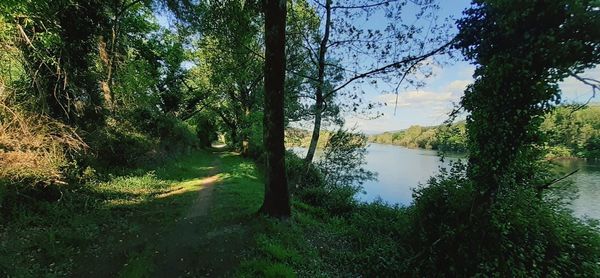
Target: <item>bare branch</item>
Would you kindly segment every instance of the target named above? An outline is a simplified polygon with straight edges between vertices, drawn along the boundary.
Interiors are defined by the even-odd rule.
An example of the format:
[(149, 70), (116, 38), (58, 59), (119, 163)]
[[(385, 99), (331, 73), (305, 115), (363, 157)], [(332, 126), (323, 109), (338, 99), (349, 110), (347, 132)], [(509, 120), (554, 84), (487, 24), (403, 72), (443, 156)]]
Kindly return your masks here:
[(418, 61), (422, 61), (430, 57), (435, 55), (444, 50), (452, 44), (455, 40), (452, 40), (438, 48), (430, 52), (420, 56), (410, 56), (400, 61), (389, 64), (382, 67), (371, 70), (354, 76), (349, 79), (341, 85), (331, 91), (330, 94), (340, 90), (355, 81), (361, 79), (378, 74), (385, 73), (391, 70), (399, 68), (410, 63), (414, 63)]
[(593, 98), (595, 98), (597, 90), (600, 90), (600, 80), (594, 79), (592, 78), (582, 77), (577, 74), (570, 71), (569, 70), (569, 75), (592, 88), (592, 94), (588, 100), (584, 103), (574, 108), (571, 114), (581, 109), (589, 104)]

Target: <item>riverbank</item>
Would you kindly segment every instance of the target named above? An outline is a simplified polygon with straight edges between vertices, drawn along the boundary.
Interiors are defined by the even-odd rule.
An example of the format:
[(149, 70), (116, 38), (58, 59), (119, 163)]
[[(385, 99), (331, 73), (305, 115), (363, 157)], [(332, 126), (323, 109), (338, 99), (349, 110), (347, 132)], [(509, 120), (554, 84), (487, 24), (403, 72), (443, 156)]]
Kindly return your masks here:
[[(434, 273), (440, 269), (423, 267), (424, 256), (437, 256), (421, 243), (422, 221), (434, 221), (424, 218), (428, 200), (422, 191), (418, 205), (405, 207), (387, 205), (380, 202), (362, 203), (337, 192), (315, 189), (293, 190), (292, 201), (293, 207), (292, 218), (283, 221), (266, 218), (255, 214), (262, 202), (264, 187), (262, 173), (253, 162), (227, 150), (199, 151), (170, 161), (162, 167), (134, 170), (125, 175), (112, 177), (105, 181), (89, 183), (79, 188), (69, 188), (59, 202), (39, 202), (22, 206), (12, 218), (0, 226), (0, 272), (2, 276), (36, 277), (47, 276), (124, 277), (205, 276), (269, 277), (406, 276), (416, 273)], [(573, 236), (573, 229), (578, 229), (576, 236), (589, 236), (579, 225), (564, 228), (566, 233)], [(571, 223), (568, 214), (554, 212), (553, 217), (565, 223)], [(452, 242), (440, 242), (445, 246)]]
[[(332, 214), (326, 209), (343, 200), (325, 200), (320, 206), (310, 205), (293, 197), (293, 217), (284, 222), (255, 215), (262, 202), (264, 188), (262, 174), (253, 162), (227, 151), (199, 151), (170, 161), (164, 166), (151, 169), (137, 169), (123, 175), (65, 190), (63, 198), (57, 202), (40, 202), (25, 204), (15, 210), (10, 219), (4, 219), (0, 228), (0, 275), (24, 277), (59, 276), (112, 277), (212, 276), (267, 277), (287, 277), (379, 275), (390, 272), (389, 261), (399, 261), (404, 254), (398, 252), (407, 217), (403, 209), (377, 204), (350, 204), (349, 210), (341, 214)], [(366, 234), (376, 236), (377, 240), (367, 240)]]
[[(374, 141), (369, 141), (369, 144), (375, 144), (393, 146), (397, 147), (417, 150), (421, 150), (441, 152), (445, 154), (448, 154), (452, 156), (457, 156), (464, 157), (468, 156), (467, 152), (458, 152), (446, 151), (444, 152), (442, 150), (431, 148), (423, 148), (416, 146), (406, 146), (397, 144), (389, 143), (381, 143)], [(593, 158), (584, 157), (576, 156), (564, 156), (559, 155), (555, 152), (550, 152), (545, 158), (546, 160), (551, 161), (559, 161), (574, 160), (596, 162), (600, 162), (600, 158), (593, 157)], [(296, 147), (305, 147), (303, 146), (293, 146)]]

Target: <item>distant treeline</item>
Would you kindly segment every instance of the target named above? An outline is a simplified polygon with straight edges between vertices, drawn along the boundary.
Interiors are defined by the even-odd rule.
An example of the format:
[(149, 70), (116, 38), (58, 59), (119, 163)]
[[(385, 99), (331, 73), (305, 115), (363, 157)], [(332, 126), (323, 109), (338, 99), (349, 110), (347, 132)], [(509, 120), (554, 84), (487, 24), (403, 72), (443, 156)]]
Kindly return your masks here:
[[(312, 132), (304, 129), (296, 128), (287, 128), (285, 131), (285, 143), (286, 147), (301, 147), (308, 148), (310, 144), (311, 136)], [(330, 137), (332, 132), (325, 130), (321, 130), (317, 146), (318, 149), (323, 149)]]
[[(548, 151), (548, 158), (565, 157), (574, 157), (594, 159), (600, 159), (600, 105), (593, 105), (581, 109), (571, 106), (562, 106), (557, 108), (545, 117), (541, 130), (546, 139), (546, 143), (543, 147)], [(424, 127), (417, 125), (412, 126), (405, 130), (385, 132), (380, 134), (372, 135), (368, 137), (369, 142), (375, 143), (397, 145), (409, 148), (418, 148), (457, 152), (464, 152), (467, 148), (467, 138), (465, 122), (462, 121), (451, 125), (442, 125), (430, 127)]]
[(575, 157), (593, 159), (600, 159), (600, 105), (596, 105), (577, 110), (575, 107), (565, 106), (557, 108), (550, 114), (546, 116), (540, 128), (544, 133), (546, 137), (546, 145), (544, 146), (548, 151), (548, 157)]
[(369, 141), (375, 143), (397, 145), (409, 148), (417, 148), (438, 150), (454, 152), (465, 152), (467, 148), (466, 131), (465, 122), (464, 121), (449, 125), (442, 125), (430, 127), (423, 127), (418, 125), (414, 125), (405, 130), (386, 132), (368, 137)]

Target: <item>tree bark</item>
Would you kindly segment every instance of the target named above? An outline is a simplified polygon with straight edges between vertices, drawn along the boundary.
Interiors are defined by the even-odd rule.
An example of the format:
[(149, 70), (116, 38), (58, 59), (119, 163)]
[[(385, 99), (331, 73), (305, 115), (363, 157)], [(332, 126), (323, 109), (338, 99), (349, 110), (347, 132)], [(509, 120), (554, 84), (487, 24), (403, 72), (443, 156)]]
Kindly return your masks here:
[(291, 216), (291, 211), (285, 167), (284, 124), (284, 92), (285, 70), (285, 35), (286, 13), (286, 0), (265, 0), (263, 5), (265, 16), (265, 63), (264, 74), (265, 78), (264, 111), (264, 141), (266, 153), (266, 175), (264, 200), (260, 212), (272, 217), (285, 218)]
[(331, 25), (331, 0), (326, 0), (326, 6), (325, 4), (326, 13), (325, 32), (320, 44), (318, 62), (318, 75), (317, 86), (315, 94), (316, 98), (314, 113), (315, 118), (311, 140), (305, 160), (306, 165), (312, 162), (315, 154), (320, 134), (324, 100), (323, 93), (325, 69), (325, 60)]
[(250, 109), (247, 105), (244, 109), (245, 110), (244, 115), (245, 132), (243, 133), (242, 140), (242, 145), (241, 152), (242, 156), (246, 157), (249, 156), (249, 144), (250, 146), (249, 137), (249, 131), (252, 127), (250, 123), (249, 122), (250, 113)]

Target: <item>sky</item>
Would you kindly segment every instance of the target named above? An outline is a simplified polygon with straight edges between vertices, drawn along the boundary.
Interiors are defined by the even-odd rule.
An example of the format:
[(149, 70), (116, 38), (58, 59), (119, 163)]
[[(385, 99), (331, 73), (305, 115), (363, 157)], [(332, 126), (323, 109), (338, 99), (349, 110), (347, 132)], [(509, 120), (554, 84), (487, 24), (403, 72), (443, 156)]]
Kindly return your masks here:
[[(396, 108), (396, 95), (383, 88), (362, 87), (366, 93), (364, 97), (368, 100), (388, 104), (378, 110), (384, 115), (375, 119), (368, 119), (364, 116), (348, 114), (344, 116), (347, 127), (355, 127), (359, 131), (369, 134), (405, 129), (413, 125), (429, 126), (442, 124), (448, 118), (448, 114), (453, 108), (455, 103), (459, 102), (464, 90), (473, 80), (472, 76), (475, 66), (459, 58), (458, 61), (452, 61), (448, 64), (438, 66), (434, 68), (434, 75), (424, 80), (427, 84), (419, 89), (409, 88), (399, 91), (397, 104)], [(566, 103), (576, 102), (581, 103), (586, 102), (592, 95), (592, 89), (572, 78), (568, 78), (562, 83), (563, 99)], [(460, 18), (463, 10), (469, 6), (470, 0), (448, 0), (440, 2), (440, 11), (442, 16), (452, 16), (456, 18)], [(598, 78), (600, 74), (600, 66), (584, 73), (583, 75)]]

